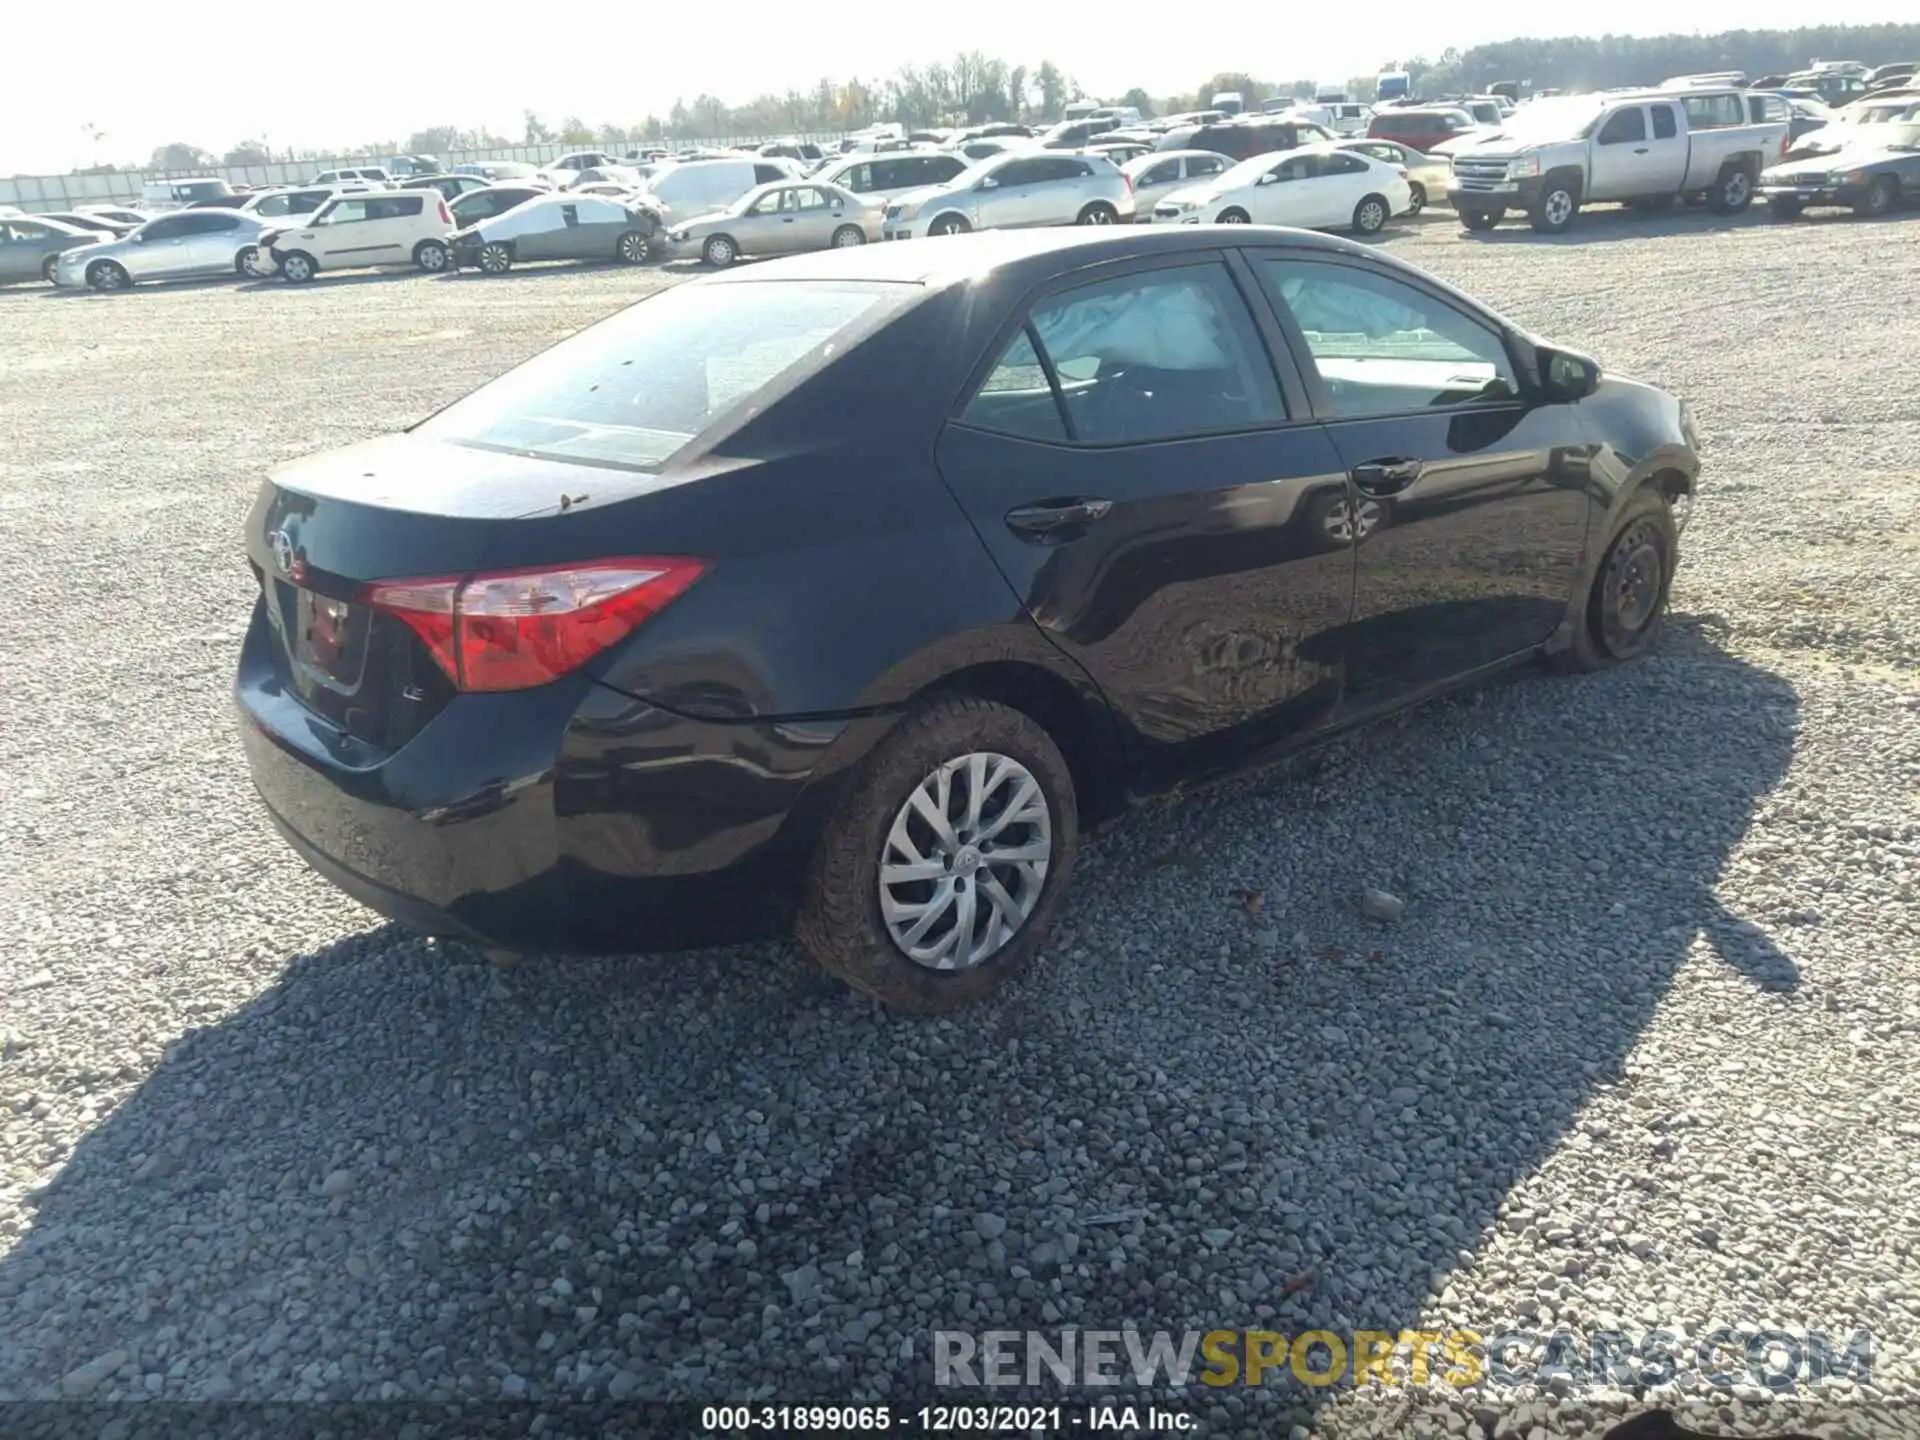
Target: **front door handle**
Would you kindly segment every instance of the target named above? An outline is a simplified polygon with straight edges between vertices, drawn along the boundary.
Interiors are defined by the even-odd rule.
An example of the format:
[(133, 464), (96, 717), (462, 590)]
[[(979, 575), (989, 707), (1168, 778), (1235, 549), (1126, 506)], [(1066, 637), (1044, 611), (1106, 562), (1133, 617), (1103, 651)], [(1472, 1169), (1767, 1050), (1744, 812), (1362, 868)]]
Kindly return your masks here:
[(1095, 497), (1076, 497), (1042, 501), (1017, 507), (1006, 514), (1005, 521), (1010, 530), (1024, 538), (1041, 539), (1054, 536), (1062, 531), (1090, 524), (1106, 516), (1112, 508), (1111, 500)]
[(1648, 147), (1643, 146), (1635, 149), (1633, 153), (1641, 155), (1648, 153)]
[(1353, 468), (1349, 475), (1357, 488), (1365, 494), (1377, 498), (1395, 495), (1413, 485), (1422, 475), (1424, 468), (1423, 462), (1416, 458), (1392, 457), (1365, 462)]

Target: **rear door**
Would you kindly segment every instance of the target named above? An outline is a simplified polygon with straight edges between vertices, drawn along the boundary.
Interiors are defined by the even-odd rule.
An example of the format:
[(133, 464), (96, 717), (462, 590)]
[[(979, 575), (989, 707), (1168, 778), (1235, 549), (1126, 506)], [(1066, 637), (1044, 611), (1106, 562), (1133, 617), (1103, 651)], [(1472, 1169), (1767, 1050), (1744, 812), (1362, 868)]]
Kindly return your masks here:
[(824, 193), (814, 186), (793, 186), (784, 192), (781, 212), (784, 248), (789, 252), (827, 248), (831, 242), (835, 210)]
[(195, 223), (188, 237), (187, 251), (192, 269), (196, 272), (210, 274), (234, 272), (236, 256), (241, 245), (240, 234), (241, 222), (238, 216), (216, 212), (194, 217)]
[(1531, 380), (1522, 380), (1504, 336), (1487, 321), (1413, 278), (1352, 259), (1273, 248), (1246, 253), (1301, 365), (1307, 386), (1348, 475), (1358, 562), (1354, 623), (1348, 637), (1348, 707), (1356, 713), (1403, 703), (1545, 641), (1564, 617), (1584, 553), (1588, 507), (1586, 476), (1590, 448), (1570, 406), (1541, 401)]
[(1331, 711), (1341, 688), (1343, 631), (1351, 606), (1355, 547), (1341, 526), (1346, 484), (1337, 450), (1306, 413), (1305, 393), (1289, 366), (1272, 363), (1278, 334), (1247, 305), (1245, 272), (1225, 253), (1188, 253), (1176, 260), (1139, 262), (1069, 278), (1032, 296), (990, 351), (936, 449), (941, 472), (1037, 625), (1095, 678), (1124, 722), (1151, 785), (1225, 765), (1312, 728)]

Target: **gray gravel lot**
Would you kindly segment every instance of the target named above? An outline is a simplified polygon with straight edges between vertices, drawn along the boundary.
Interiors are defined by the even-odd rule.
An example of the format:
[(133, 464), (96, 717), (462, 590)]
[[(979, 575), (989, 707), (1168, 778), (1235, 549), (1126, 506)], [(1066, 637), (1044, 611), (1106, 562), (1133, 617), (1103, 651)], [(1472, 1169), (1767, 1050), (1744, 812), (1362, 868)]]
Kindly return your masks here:
[[(0, 679), (0, 1397), (922, 1397), (932, 1330), (1082, 1326), (1708, 1330), (1717, 1324), (1875, 1333), (1874, 1385), (1838, 1384), (1843, 1422), (1920, 1388), (1920, 407), (1910, 330), (1887, 317), (1920, 313), (1919, 222), (1774, 224), (1594, 213), (1560, 242), (1514, 229), (1468, 238), (1445, 216), (1401, 229), (1388, 245), (1538, 329), (1690, 399), (1710, 446), (1666, 644), (1646, 663), (1593, 679), (1526, 675), (1347, 742), (1294, 769), (1133, 816), (1089, 850), (1058, 938), (1031, 974), (982, 1008), (936, 1022), (894, 1019), (838, 991), (789, 947), (494, 969), (381, 924), (303, 868), (257, 811), (229, 715), (229, 674), (252, 599), (239, 530), (262, 471), (280, 459), (393, 429), (672, 277), (662, 270), (519, 270), (507, 278), (327, 277), (306, 288), (226, 283), (99, 296), (0, 290), (0, 562), (10, 621)], [(1348, 1433), (1412, 1422), (1391, 1399), (1196, 1387), (1187, 1401), (1224, 1434)], [(1625, 1394), (1572, 1404), (1484, 1385), (1451, 1401), (1451, 1421), (1578, 1432)], [(1406, 900), (1388, 927), (1355, 913), (1366, 885)], [(1763, 1407), (1754, 1390), (1697, 1422), (1740, 1428)]]

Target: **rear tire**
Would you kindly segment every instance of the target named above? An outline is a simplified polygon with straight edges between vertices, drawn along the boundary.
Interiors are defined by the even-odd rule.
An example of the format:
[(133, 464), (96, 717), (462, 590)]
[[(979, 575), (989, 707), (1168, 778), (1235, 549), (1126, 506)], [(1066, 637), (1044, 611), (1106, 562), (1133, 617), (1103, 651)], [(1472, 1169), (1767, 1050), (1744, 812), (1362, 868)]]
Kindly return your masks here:
[(1083, 207), (1076, 218), (1076, 224), (1086, 226), (1104, 226), (1117, 224), (1118, 212), (1113, 206), (1105, 202), (1092, 202)]
[(646, 262), (650, 254), (648, 239), (641, 231), (631, 230), (621, 234), (616, 243), (616, 258), (621, 262), (632, 265), (639, 265)]
[(831, 244), (833, 248), (853, 248), (866, 244), (866, 233), (859, 226), (845, 225), (836, 230), (833, 234)]
[(55, 283), (58, 255), (49, 255), (43, 259), (40, 269), (43, 280), (50, 284)]
[(128, 288), (131, 282), (128, 272), (115, 261), (97, 261), (90, 265), (85, 272), (87, 282), (94, 290), (104, 292)]
[(1754, 192), (1754, 185), (1752, 173), (1744, 168), (1729, 167), (1723, 170), (1708, 194), (1708, 204), (1714, 214), (1729, 216), (1744, 212), (1750, 206)]
[(1770, 214), (1776, 220), (1794, 220), (1801, 216), (1804, 210), (1804, 203), (1796, 197), (1777, 195), (1769, 198), (1767, 203)]
[(1427, 203), (1427, 195), (1424, 185), (1413, 181), (1410, 185), (1410, 199), (1408, 215), (1416, 215), (1422, 213)]
[(280, 261), (279, 269), (282, 276), (288, 283), (301, 284), (311, 281), (317, 271), (317, 267), (311, 257), (302, 252), (295, 251), (288, 254)]
[(1881, 175), (1872, 181), (1864, 197), (1852, 207), (1856, 215), (1868, 218), (1877, 218), (1886, 214), (1892, 209), (1898, 196), (1898, 182), (1893, 176)]
[(1558, 658), (1562, 669), (1578, 673), (1597, 671), (1638, 658), (1652, 649), (1664, 624), (1678, 551), (1677, 534), (1665, 500), (1655, 491), (1645, 487), (1628, 500), (1579, 611), (1572, 646)]
[[(830, 973), (895, 1009), (920, 1012), (944, 1012), (980, 999), (1011, 978), (1042, 943), (1069, 884), (1077, 848), (1077, 812), (1072, 775), (1050, 735), (1028, 716), (994, 702), (959, 696), (937, 701), (903, 720), (869, 756), (831, 819), (814, 859), (795, 933), (803, 947)], [(1022, 865), (992, 859), (990, 825), (1017, 802), (1037, 823), (1012, 825), (1012, 848), (1026, 852)], [(894, 934), (909, 932), (916, 918), (935, 921), (917, 943), (933, 946), (949, 938), (953, 948), (930, 959), (911, 960)], [(947, 796), (953, 805), (944, 812), (951, 845), (941, 843), (912, 802), (924, 786), (932, 804)], [(970, 832), (965, 823), (969, 785), (980, 773), (1003, 781), (986, 792), (985, 822)], [(977, 963), (937, 968), (977, 937), (983, 919), (989, 928)], [(917, 863), (937, 867), (924, 877), (901, 876)], [(883, 894), (895, 909), (891, 924), (883, 912)], [(895, 872), (883, 887), (882, 865)], [(1024, 866), (1039, 861), (1040, 878)]]
[(706, 264), (715, 268), (726, 268), (732, 265), (738, 257), (737, 246), (730, 236), (722, 235), (714, 235), (707, 239), (702, 248), (702, 257)]
[(1473, 232), (1489, 232), (1500, 224), (1505, 214), (1504, 207), (1488, 211), (1472, 210), (1459, 212), (1459, 218), (1466, 229)]
[(442, 241), (430, 239), (421, 242), (416, 246), (413, 255), (414, 262), (421, 271), (434, 274), (443, 273), (448, 269), (451, 256), (450, 248)]
[(1391, 214), (1389, 203), (1381, 196), (1375, 194), (1364, 197), (1356, 206), (1352, 219), (1352, 227), (1355, 233), (1365, 236), (1376, 235), (1382, 230)]
[(507, 273), (513, 263), (513, 254), (510, 246), (501, 242), (490, 242), (482, 246), (478, 254), (476, 264), (484, 274), (495, 276)]

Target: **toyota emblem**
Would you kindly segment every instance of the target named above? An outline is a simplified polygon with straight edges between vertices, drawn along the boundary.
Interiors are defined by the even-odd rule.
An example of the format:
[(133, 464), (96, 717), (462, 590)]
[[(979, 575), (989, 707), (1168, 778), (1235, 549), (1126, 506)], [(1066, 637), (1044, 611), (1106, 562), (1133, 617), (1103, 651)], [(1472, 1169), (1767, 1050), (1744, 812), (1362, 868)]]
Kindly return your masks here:
[(282, 575), (292, 576), (295, 566), (295, 553), (293, 541), (285, 530), (276, 530), (269, 535), (268, 541), (276, 567)]

